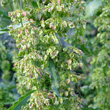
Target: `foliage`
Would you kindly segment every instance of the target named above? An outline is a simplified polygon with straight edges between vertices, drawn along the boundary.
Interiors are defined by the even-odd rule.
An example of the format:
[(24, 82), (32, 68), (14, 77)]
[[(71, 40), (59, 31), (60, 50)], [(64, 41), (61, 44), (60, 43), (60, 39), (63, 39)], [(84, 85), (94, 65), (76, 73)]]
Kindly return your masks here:
[[(1, 4), (3, 9), (3, 6), (10, 6), (10, 10), (13, 12), (9, 12), (9, 17), (2, 10), (2, 15), (7, 18), (11, 18), (12, 23), (10, 26), (0, 29), (0, 34), (4, 33), (10, 30), (10, 35), (12, 35), (16, 41), (16, 45), (18, 50), (14, 51), (14, 55), (13, 60), (14, 64), (14, 68), (16, 71), (15, 75), (17, 83), (17, 89), (21, 96), (17, 102), (9, 109), (35, 110), (37, 109), (42, 110), (57, 110), (55, 109), (62, 110), (109, 110), (110, 106), (109, 82), (110, 74), (110, 62), (109, 58), (110, 54), (109, 49), (109, 35), (110, 25), (109, 19), (110, 5), (109, 0), (73, 0), (19, 0), (15, 1), (9, 0), (9, 2), (6, 0), (1, 0)], [(9, 72), (10, 67), (7, 61), (3, 62), (0, 70), (4, 72), (2, 76), (4, 75), (7, 77), (3, 77), (5, 80), (9, 78), (7, 74), (5, 75), (5, 70)], [(31, 94), (31, 93), (27, 91), (32, 91), (35, 90), (35, 92)], [(4, 106), (2, 98), (2, 102), (0, 106)], [(27, 102), (28, 96), (32, 95)], [(10, 90), (6, 90), (10, 95)], [(4, 102), (8, 102), (7, 99)], [(3, 89), (4, 93), (6, 91)], [(86, 5), (85, 1), (87, 1)]]
[(15, 100), (15, 95), (13, 91), (11, 91), (15, 88), (15, 84), (6, 82), (0, 82), (0, 109), (3, 110), (7, 110), (7, 106), (8, 107), (13, 104), (13, 103)]
[(7, 49), (6, 48), (0, 40), (0, 76), (2, 76), (3, 80), (10, 80), (10, 75), (11, 77), (10, 72), (10, 70), (12, 65), (11, 64), (11, 60), (13, 59), (10, 59), (11, 57), (10, 53), (9, 55), (9, 50)]
[[(9, 11), (11, 11), (9, 7), (8, 8), (8, 10), (7, 9), (7, 8), (4, 8), (0, 6), (0, 29), (10, 24), (11, 22), (10, 18), (8, 16), (8, 11)], [(0, 0), (0, 2), (1, 2), (1, 1)]]
[[(96, 29), (97, 36), (95, 37), (92, 35), (87, 35), (88, 39), (86, 46), (90, 51), (88, 55), (84, 56), (84, 61), (83, 59), (85, 69), (84, 71), (88, 76), (86, 82), (85, 81), (81, 82), (85, 85), (82, 88), (81, 86), (81, 90), (85, 96), (86, 99), (90, 106), (95, 107), (93, 108), (99, 107), (105, 110), (109, 110), (110, 106), (109, 101), (110, 103), (109, 97), (110, 95), (108, 91), (109, 91), (109, 1), (107, 0), (103, 1), (102, 0), (102, 5), (103, 4), (96, 14), (99, 14), (96, 16), (97, 15), (92, 16), (95, 18), (91, 20), (95, 21), (94, 22)], [(85, 33), (88, 34), (90, 34), (90, 32)], [(91, 2), (93, 3), (95, 0)], [(94, 99), (91, 98), (94, 97)]]
[(109, 38), (110, 34), (109, 30), (110, 30), (109, 22), (109, 18), (110, 14), (109, 13), (110, 11), (109, 6), (110, 8), (109, 1), (110, 0), (105, 0), (107, 1), (102, 1), (104, 2), (104, 6), (102, 10), (103, 10), (99, 17), (96, 18), (94, 24), (95, 22), (95, 25), (98, 29), (99, 33), (98, 33), (96, 38), (95, 39), (96, 46), (94, 48), (95, 51), (97, 51), (97, 54), (94, 55), (92, 60), (91, 63), (93, 66), (94, 64), (94, 71), (93, 69), (94, 74), (92, 76), (93, 88), (94, 86), (97, 90), (97, 95), (94, 99), (94, 100), (96, 104), (96, 106), (98, 106), (105, 110), (109, 110), (110, 106), (110, 105), (109, 101), (110, 103), (109, 96), (110, 98), (109, 89), (110, 91), (109, 86), (110, 70), (109, 64), (110, 66), (110, 58), (109, 60), (110, 52), (109, 53), (110, 46), (110, 42)]
[(25, 104), (30, 97), (30, 95), (34, 92), (36, 91), (33, 90), (31, 91), (30, 91), (23, 96), (19, 98), (19, 100), (13, 104), (14, 105), (10, 108), (8, 109), (11, 110), (20, 110), (22, 105)]
[[(94, 15), (94, 13), (99, 7), (100, 6), (102, 5), (102, 0), (93, 0), (93, 1), (89, 3), (86, 7), (86, 17), (89, 17)], [(93, 7), (94, 7), (94, 8), (93, 9)]]
[(12, 59), (11, 59), (12, 57), (10, 53), (9, 54), (9, 49), (7, 49), (5, 45), (0, 41), (0, 109), (3, 110), (4, 110), (8, 107), (6, 106), (10, 106), (15, 100), (13, 89), (15, 88), (15, 85), (12, 80), (13, 78), (13, 74), (10, 72), (12, 72), (11, 67), (12, 69)]

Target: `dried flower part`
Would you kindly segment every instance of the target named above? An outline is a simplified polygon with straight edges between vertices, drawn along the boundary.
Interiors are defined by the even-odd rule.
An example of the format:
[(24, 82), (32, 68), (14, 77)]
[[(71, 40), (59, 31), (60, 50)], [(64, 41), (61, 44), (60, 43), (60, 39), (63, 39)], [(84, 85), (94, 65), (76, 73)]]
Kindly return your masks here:
[(67, 62), (68, 62), (68, 65), (71, 65), (72, 61), (70, 58)]
[(75, 28), (75, 24), (74, 26), (73, 22), (68, 21), (69, 27), (71, 28)]
[(67, 79), (67, 84), (71, 83), (70, 82), (70, 79)]
[(26, 12), (24, 10), (22, 13), (25, 18), (26, 16)]
[(57, 0), (57, 3), (60, 4), (60, 0)]
[(37, 69), (41, 76), (43, 74), (41, 70), (39, 68)]
[(68, 91), (66, 91), (65, 94), (65, 96), (68, 96)]
[(62, 21), (64, 22), (62, 23), (66, 29), (67, 26), (67, 22), (66, 21)]
[(48, 97), (51, 98), (55, 97), (54, 96), (52, 93), (48, 93)]

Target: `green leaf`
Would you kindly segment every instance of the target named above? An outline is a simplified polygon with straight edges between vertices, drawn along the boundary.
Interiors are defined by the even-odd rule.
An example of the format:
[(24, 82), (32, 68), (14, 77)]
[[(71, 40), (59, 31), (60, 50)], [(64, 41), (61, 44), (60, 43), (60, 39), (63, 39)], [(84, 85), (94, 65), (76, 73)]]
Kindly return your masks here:
[(37, 1), (32, 1), (31, 3), (34, 8), (37, 8), (38, 6), (36, 2)]
[(20, 97), (18, 101), (14, 103), (12, 107), (7, 110), (21, 110), (21, 106), (25, 104), (26, 104), (27, 101), (30, 97), (33, 92), (35, 92), (35, 90), (32, 90), (28, 92), (24, 95)]
[(9, 32), (8, 31), (0, 31), (0, 34), (4, 34)]
[(54, 63), (52, 59), (50, 57), (49, 62), (49, 69), (51, 77), (51, 81), (52, 85), (51, 86), (55, 94), (59, 97), (61, 97), (58, 90), (59, 86), (58, 79), (57, 71), (56, 71)]
[(89, 54), (90, 52), (88, 48), (83, 44), (82, 43), (80, 47), (81, 49), (85, 54)]
[[(0, 29), (0, 34), (4, 34), (9, 32), (10, 30), (11, 24), (10, 26)], [(20, 28), (22, 26), (21, 23), (17, 23), (19, 24), (13, 25), (14, 30), (15, 29)], [(25, 21), (24, 20), (23, 25), (29, 22), (30, 21)]]
[(57, 71), (54, 64), (53, 60), (50, 58), (49, 59), (49, 69), (51, 77), (51, 84), (52, 82), (51, 86), (54, 93), (59, 97), (63, 98), (64, 99), (69, 99), (65, 97), (61, 97), (61, 96), (58, 90), (59, 86), (59, 84), (58, 80), (59, 76), (57, 75)]
[(4, 18), (9, 19), (10, 19), (8, 16), (8, 12), (3, 11), (3, 9), (0, 9), (0, 16), (1, 14)]
[(89, 3), (86, 7), (86, 17), (88, 17), (93, 16), (95, 12), (102, 4), (102, 0), (93, 0), (93, 1)]
[(8, 27), (4, 27), (6, 28), (1, 28), (0, 30), (0, 34), (3, 34), (8, 33), (9, 30)]
[[(13, 28), (16, 29), (22, 27), (22, 25), (23, 23), (23, 25), (28, 23), (30, 21), (25, 21), (21, 24), (22, 23), (20, 23), (13, 25)], [(10, 26), (9, 25), (9, 27), (10, 27)]]
[(71, 46), (69, 43), (65, 42), (65, 38), (63, 37), (62, 39), (58, 34), (57, 32), (56, 35), (58, 37), (60, 45), (64, 48), (68, 46)]

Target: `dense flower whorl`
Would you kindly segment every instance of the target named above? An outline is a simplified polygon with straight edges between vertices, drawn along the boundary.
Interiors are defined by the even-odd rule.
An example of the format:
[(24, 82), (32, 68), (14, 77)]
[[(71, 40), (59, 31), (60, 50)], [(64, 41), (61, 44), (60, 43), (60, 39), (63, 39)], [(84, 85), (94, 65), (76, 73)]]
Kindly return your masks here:
[[(14, 37), (16, 41), (16, 45), (19, 50), (18, 56), (15, 60), (15, 69), (17, 70), (16, 75), (18, 83), (17, 86), (19, 94), (25, 94), (27, 90), (36, 89), (36, 92), (32, 94), (28, 104), (23, 106), (22, 109), (25, 110), (29, 109), (29, 108), (33, 110), (37, 108), (40, 110), (45, 108), (50, 109), (54, 104), (53, 109), (58, 108), (67, 108), (64, 103), (67, 103), (69, 108), (73, 110), (80, 109), (79, 103), (81, 104), (82, 102), (74, 92), (74, 84), (84, 77), (77, 75), (72, 71), (80, 67), (84, 68), (81, 60), (82, 55), (82, 51), (72, 44), (72, 40), (77, 43), (83, 43), (80, 41), (78, 41), (84, 34), (82, 30), (85, 24), (85, 22), (81, 18), (84, 14), (84, 0), (75, 0), (77, 1), (69, 0), (68, 4), (65, 0), (59, 1), (61, 0), (53, 0), (49, 1), (45, 1), (44, 3), (38, 2), (38, 8), (27, 9), (26, 11), (22, 10), (18, 10), (13, 12), (10, 12), (9, 15), (11, 18), (13, 23), (12, 24), (10, 34)], [(68, 32), (74, 28), (74, 35), (69, 36)], [(29, 4), (28, 0), (27, 1)]]

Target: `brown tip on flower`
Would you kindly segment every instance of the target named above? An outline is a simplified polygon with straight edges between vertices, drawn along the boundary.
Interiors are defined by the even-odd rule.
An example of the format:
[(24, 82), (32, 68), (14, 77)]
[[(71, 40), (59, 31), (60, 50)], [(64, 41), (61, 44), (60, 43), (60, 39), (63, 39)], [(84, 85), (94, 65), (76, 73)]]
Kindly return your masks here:
[(83, 9), (84, 11), (84, 7), (80, 7)]
[(33, 19), (29, 19), (31, 20), (29, 21), (33, 23), (35, 21)]
[(33, 73), (31, 71), (31, 78), (33, 78)]
[(29, 20), (31, 19), (27, 18), (28, 21), (31, 21)]
[(70, 82), (70, 79), (67, 79), (67, 84), (71, 83)]
[(19, 34), (22, 34), (22, 30), (21, 31), (20, 29)]
[(43, 74), (41, 70), (38, 68), (37, 69), (41, 76)]
[(55, 97), (54, 96), (52, 93), (48, 93), (48, 97), (51, 98)]
[(72, 62), (71, 59), (70, 59), (67, 61), (67, 62), (69, 66)]
[(16, 65), (17, 64), (14, 64), (14, 68)]
[(22, 14), (25, 18), (26, 16), (26, 12), (23, 11)]
[(11, 15), (10, 11), (8, 14), (9, 18)]
[(57, 0), (58, 4), (60, 4), (60, 0)]

